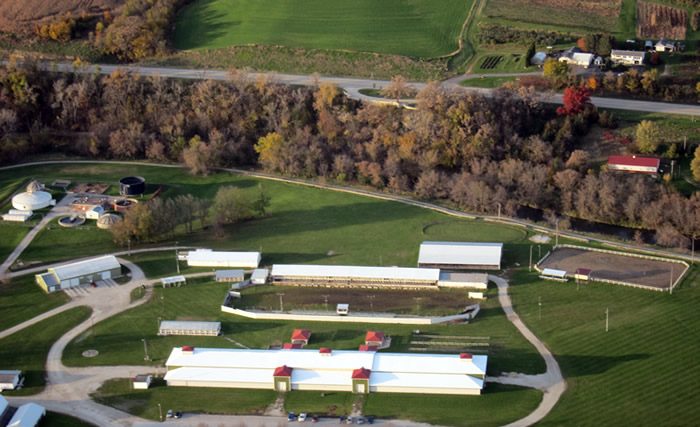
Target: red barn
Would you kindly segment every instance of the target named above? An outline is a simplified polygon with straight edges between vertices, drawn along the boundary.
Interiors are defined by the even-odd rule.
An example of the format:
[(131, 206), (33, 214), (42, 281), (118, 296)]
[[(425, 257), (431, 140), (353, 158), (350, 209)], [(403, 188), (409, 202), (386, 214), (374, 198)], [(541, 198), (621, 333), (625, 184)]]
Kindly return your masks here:
[(658, 174), (660, 166), (660, 158), (644, 157), (640, 157), (635, 155), (629, 156), (616, 155), (616, 156), (608, 156), (608, 169), (610, 170), (637, 173), (651, 174), (655, 175)]

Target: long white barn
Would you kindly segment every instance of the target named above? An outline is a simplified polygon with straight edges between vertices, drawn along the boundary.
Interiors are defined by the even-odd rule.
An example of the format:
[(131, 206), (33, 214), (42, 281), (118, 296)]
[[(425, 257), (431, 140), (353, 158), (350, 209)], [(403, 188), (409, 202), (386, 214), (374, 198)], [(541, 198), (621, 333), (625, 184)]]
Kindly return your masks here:
[(419, 267), (431, 268), (437, 268), (449, 270), (500, 270), (503, 244), (501, 243), (479, 242), (443, 242), (425, 241), (420, 246), (418, 264)]
[(187, 252), (186, 259), (189, 267), (195, 267), (233, 268), (240, 268), (253, 269), (258, 268), (261, 258), (260, 252), (244, 252), (222, 251), (215, 251), (208, 249), (198, 249), (196, 250)]
[(195, 348), (184, 346), (173, 349), (166, 363), (168, 370), (164, 378), (169, 386), (214, 387), (269, 389), (280, 391), (302, 390), (343, 391), (358, 393), (382, 392), (472, 395), (481, 394), (487, 363), (487, 356), (462, 353), (452, 355), (436, 354), (384, 353), (364, 351), (300, 350), (261, 350), (206, 348)]
[(355, 286), (378, 287), (414, 287), (419, 286), (436, 287), (440, 278), (440, 273), (439, 269), (419, 268), (351, 266), (321, 265), (306, 265), (274, 264), (271, 271), (271, 280), (273, 284), (280, 285), (325, 286)]

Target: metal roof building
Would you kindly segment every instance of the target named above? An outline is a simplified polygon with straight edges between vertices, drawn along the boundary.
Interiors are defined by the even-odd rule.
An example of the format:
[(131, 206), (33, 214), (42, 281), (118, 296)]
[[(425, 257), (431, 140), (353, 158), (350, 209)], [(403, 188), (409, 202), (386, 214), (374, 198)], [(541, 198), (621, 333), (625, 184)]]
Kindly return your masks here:
[(462, 288), (479, 289), (487, 289), (488, 285), (488, 274), (484, 273), (465, 273), (445, 272), (441, 271), (440, 278), (438, 285), (440, 287)]
[(617, 155), (615, 156), (609, 156), (607, 165), (609, 170), (650, 174), (657, 174), (660, 167), (660, 160), (659, 158), (632, 156), (627, 156)]
[(191, 321), (171, 321), (165, 320), (160, 322), (158, 335), (164, 336), (171, 335), (200, 336), (218, 336), (221, 332), (221, 322)]
[(274, 264), (271, 273), (272, 283), (278, 285), (325, 286), (396, 287), (437, 286), (440, 274), (439, 269), (395, 267), (340, 266), (330, 265), (300, 265)]
[(21, 405), (15, 413), (6, 427), (34, 427), (38, 425), (40, 420), (44, 417), (46, 412), (44, 407), (32, 402)]
[(117, 278), (122, 276), (121, 266), (115, 256), (110, 255), (94, 258), (73, 263), (61, 265), (56, 267), (49, 268), (46, 273), (35, 276), (36, 281), (46, 292), (52, 292), (102, 280)]
[(0, 426), (3, 421), (3, 419), (5, 415), (9, 409), (9, 403), (6, 398), (0, 395)]
[(18, 370), (0, 370), (0, 392), (4, 390), (14, 390), (20, 384), (22, 375), (22, 371)]
[(245, 268), (252, 269), (257, 268), (261, 260), (261, 256), (260, 252), (242, 252), (220, 251), (214, 251), (210, 249), (196, 249), (198, 250), (188, 252), (186, 257), (189, 266), (194, 267), (236, 268)]
[(244, 270), (216, 270), (215, 274), (215, 278), (216, 282), (222, 282), (226, 283), (237, 282), (242, 282), (244, 279)]
[(419, 267), (428, 267), (452, 270), (500, 270), (503, 244), (501, 243), (477, 242), (443, 242), (425, 241), (420, 246), (418, 262)]
[(480, 394), (486, 370), (487, 356), (466, 354), (432, 354), (382, 353), (362, 351), (276, 350), (255, 350), (198, 348), (185, 352), (180, 348), (174, 348), (166, 364), (168, 371), (165, 378), (169, 386), (191, 386), (270, 389), (278, 391), (302, 390), (339, 391), (350, 391), (356, 393), (383, 392), (408, 393), (456, 394), (462, 395)]

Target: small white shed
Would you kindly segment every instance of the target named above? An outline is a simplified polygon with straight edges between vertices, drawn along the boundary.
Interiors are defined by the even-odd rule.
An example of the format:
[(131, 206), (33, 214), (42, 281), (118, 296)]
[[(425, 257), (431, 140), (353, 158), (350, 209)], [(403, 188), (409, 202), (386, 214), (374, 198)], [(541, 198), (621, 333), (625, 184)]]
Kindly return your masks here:
[(132, 383), (133, 389), (147, 389), (149, 388), (151, 384), (153, 379), (152, 375), (137, 375), (132, 379)]
[(18, 370), (0, 370), (0, 392), (6, 390), (13, 390), (21, 385), (22, 375), (22, 371)]
[(100, 216), (104, 214), (105, 210), (103, 206), (99, 205), (95, 206), (85, 212), (86, 219), (93, 220), (97, 220), (101, 217)]
[(349, 304), (340, 303), (342, 304), (337, 304), (336, 313), (339, 315), (343, 316), (348, 314), (349, 312)]
[(252, 284), (257, 285), (262, 285), (266, 284), (269, 276), (269, 270), (267, 269), (255, 269), (252, 274), (250, 279)]

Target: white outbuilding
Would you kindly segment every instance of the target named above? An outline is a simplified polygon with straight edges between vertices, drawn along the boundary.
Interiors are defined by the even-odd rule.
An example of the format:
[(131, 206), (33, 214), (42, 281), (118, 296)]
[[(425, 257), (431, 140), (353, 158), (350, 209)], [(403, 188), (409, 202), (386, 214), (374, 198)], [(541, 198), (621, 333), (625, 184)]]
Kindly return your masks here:
[(448, 270), (500, 270), (503, 245), (502, 243), (484, 242), (444, 242), (426, 241), (420, 245), (418, 262), (418, 266), (422, 268), (436, 268)]
[(8, 413), (10, 406), (9, 408), (9, 403), (6, 398), (0, 395), (0, 426), (4, 422), (5, 418)]
[(235, 268), (253, 269), (258, 268), (261, 258), (260, 252), (246, 252), (224, 251), (214, 251), (210, 249), (198, 249), (194, 251), (189, 251), (186, 256), (188, 266), (193, 267)]
[(269, 276), (269, 270), (267, 269), (255, 269), (252, 274), (250, 279), (252, 284), (257, 285), (262, 285), (266, 284)]
[(93, 207), (85, 212), (85, 217), (90, 220), (98, 220), (105, 212), (105, 210), (103, 206), (99, 205)]
[(485, 273), (460, 273), (441, 271), (440, 278), (438, 282), (438, 287), (455, 288), (463, 288), (485, 290), (488, 286), (488, 275)]
[(18, 370), (0, 370), (0, 392), (7, 390), (13, 390), (17, 388), (22, 382), (22, 371)]
[(189, 336), (218, 336), (221, 332), (221, 322), (193, 321), (175, 321), (165, 320), (160, 322), (158, 335), (161, 336), (180, 335)]
[(47, 292), (52, 292), (92, 283), (97, 281), (117, 278), (122, 276), (121, 266), (116, 258), (112, 255), (98, 257), (50, 268), (46, 273), (35, 275), (36, 282)]
[(399, 288), (436, 287), (440, 273), (439, 269), (423, 268), (388, 267), (352, 266), (330, 265), (312, 265), (274, 264), (271, 273), (272, 284), (277, 285), (309, 286), (344, 287), (372, 287)]
[(153, 375), (136, 375), (132, 380), (132, 385), (133, 389), (144, 390), (150, 388), (153, 380)]
[(46, 411), (44, 407), (32, 402), (20, 406), (7, 425), (7, 427), (33, 427), (37, 426), (46, 413)]
[(33, 192), (23, 192), (16, 195), (12, 198), (12, 205), (15, 209), (25, 211), (32, 211), (45, 208), (56, 203), (55, 201), (50, 193), (43, 191), (35, 191)]

